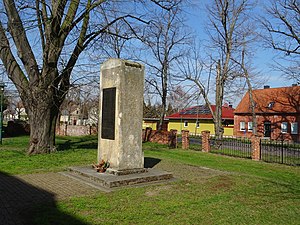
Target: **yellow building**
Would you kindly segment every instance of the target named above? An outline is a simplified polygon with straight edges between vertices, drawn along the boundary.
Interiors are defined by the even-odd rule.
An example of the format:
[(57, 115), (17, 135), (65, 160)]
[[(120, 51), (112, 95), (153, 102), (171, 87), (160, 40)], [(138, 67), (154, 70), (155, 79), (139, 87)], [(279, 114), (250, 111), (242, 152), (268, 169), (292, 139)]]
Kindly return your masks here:
[[(213, 121), (212, 116), (208, 107), (204, 105), (199, 105), (201, 106), (196, 106), (188, 108), (179, 112), (166, 117), (169, 121), (168, 126), (168, 130), (175, 129), (179, 131), (184, 130), (188, 130), (192, 134), (201, 134), (201, 132), (208, 129), (213, 136), (215, 134), (214, 125)], [(234, 113), (233, 115), (234, 109), (229, 105), (224, 105), (222, 108), (222, 121), (224, 129), (224, 136), (233, 136), (234, 120)], [(213, 112), (216, 106), (212, 105)]]
[(143, 121), (143, 125), (142, 123), (143, 129), (146, 129), (148, 127), (152, 128), (152, 130), (156, 130), (157, 128), (157, 124), (159, 120), (160, 119), (154, 118), (144, 118)]
[[(143, 118), (143, 125), (142, 123), (143, 129), (146, 129), (148, 127), (152, 128), (152, 130), (157, 130), (158, 128), (159, 122), (159, 118)], [(168, 120), (164, 119), (163, 126), (162, 130), (167, 130), (168, 124)]]

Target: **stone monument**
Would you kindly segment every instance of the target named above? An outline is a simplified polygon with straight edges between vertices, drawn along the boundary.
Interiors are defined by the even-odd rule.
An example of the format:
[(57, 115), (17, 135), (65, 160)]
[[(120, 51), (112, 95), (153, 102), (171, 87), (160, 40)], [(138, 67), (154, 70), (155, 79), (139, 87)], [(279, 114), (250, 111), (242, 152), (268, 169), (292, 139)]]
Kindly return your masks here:
[[(98, 162), (99, 168), (95, 169), (95, 165), (91, 166), (70, 167), (68, 171), (61, 173), (64, 175), (86, 183), (105, 191), (110, 191), (111, 189), (129, 185), (134, 185), (144, 183), (168, 181), (173, 180), (172, 173), (162, 171), (152, 167), (144, 169), (144, 155), (142, 149), (142, 127), (144, 80), (144, 66), (138, 63), (117, 59), (109, 59), (101, 65), (100, 83), (100, 87), (98, 145)], [(101, 169), (100, 165), (108, 165), (109, 162), (109, 168), (105, 167), (106, 171)]]
[(144, 78), (144, 66), (138, 63), (119, 59), (110, 59), (102, 64), (100, 78), (100, 91), (98, 143), (98, 162), (102, 160), (109, 162), (110, 166), (106, 172), (119, 175), (144, 172), (144, 155), (142, 149), (142, 130), (143, 108)]

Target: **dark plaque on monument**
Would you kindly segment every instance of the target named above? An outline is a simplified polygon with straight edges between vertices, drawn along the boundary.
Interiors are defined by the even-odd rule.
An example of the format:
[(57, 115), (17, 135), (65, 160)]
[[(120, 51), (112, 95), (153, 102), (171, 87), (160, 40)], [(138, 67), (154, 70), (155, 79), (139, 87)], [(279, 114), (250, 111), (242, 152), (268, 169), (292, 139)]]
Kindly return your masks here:
[(116, 95), (116, 88), (105, 88), (107, 89), (103, 89), (102, 114), (102, 121), (101, 138), (106, 139), (114, 140), (115, 138), (115, 115)]

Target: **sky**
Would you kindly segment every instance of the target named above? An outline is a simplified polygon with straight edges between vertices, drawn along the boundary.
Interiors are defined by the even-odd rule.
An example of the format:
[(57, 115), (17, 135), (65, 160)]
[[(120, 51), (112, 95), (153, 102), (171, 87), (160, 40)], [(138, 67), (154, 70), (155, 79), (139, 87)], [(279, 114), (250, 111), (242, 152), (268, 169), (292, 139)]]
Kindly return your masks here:
[[(253, 68), (258, 72), (265, 78), (266, 78), (266, 82), (261, 86), (268, 85), (271, 87), (276, 87), (291, 86), (293, 82), (284, 78), (280, 72), (276, 71), (272, 68), (272, 64), (276, 64), (274, 60), (278, 59), (278, 56), (283, 55), (283, 53), (276, 52), (275, 50), (269, 48), (269, 49), (265, 48), (262, 43), (257, 44), (252, 62), (253, 62)], [(199, 39), (204, 39), (208, 37), (205, 33), (205, 23), (208, 21), (204, 18), (207, 18), (206, 11), (206, 5), (212, 0), (192, 0), (193, 7), (187, 10), (187, 22), (195, 31)], [(256, 10), (252, 16), (256, 16), (262, 12), (262, 5), (259, 4)], [(262, 3), (267, 4), (268, 0)], [(263, 1), (258, 0), (261, 4)]]
[[(292, 86), (292, 81), (287, 80), (278, 72), (273, 70), (270, 64), (274, 63), (274, 57), (280, 54), (271, 49), (267, 49), (262, 47), (263, 46), (258, 45), (256, 49), (255, 57), (253, 59), (253, 67), (255, 67), (257, 72), (258, 70), (262, 76), (267, 78), (267, 82), (261, 85), (269, 85), (273, 87)], [(199, 39), (203, 40), (208, 38), (207, 37), (204, 30), (205, 24), (207, 22), (207, 18), (205, 5), (211, 3), (213, 0), (188, 0), (192, 3), (192, 7), (190, 7), (186, 10), (187, 14), (187, 22), (190, 27), (195, 31)], [(97, 65), (96, 72), (98, 73), (100, 66)], [(268, 1), (256, 0), (264, 3)], [(83, 53), (81, 57), (87, 57)], [(7, 87), (7, 89), (14, 89), (11, 87)], [(258, 13), (260, 9), (257, 9), (257, 13)], [(235, 104), (240, 100), (236, 100)], [(87, 71), (90, 73), (92, 71)], [(240, 98), (243, 96), (239, 96)], [(4, 78), (7, 79), (7, 77)]]

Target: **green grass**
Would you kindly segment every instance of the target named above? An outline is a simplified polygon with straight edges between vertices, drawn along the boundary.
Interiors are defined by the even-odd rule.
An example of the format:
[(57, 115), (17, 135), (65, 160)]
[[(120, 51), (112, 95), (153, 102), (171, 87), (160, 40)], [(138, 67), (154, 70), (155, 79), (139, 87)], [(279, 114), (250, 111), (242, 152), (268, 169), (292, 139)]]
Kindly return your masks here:
[[(273, 164), (223, 156), (196, 151), (177, 149), (169, 149), (168, 147), (152, 143), (146, 143), (142, 146), (146, 157), (157, 159), (158, 163), (155, 167), (171, 172), (179, 179), (175, 182), (151, 186), (135, 188), (127, 188), (109, 193), (99, 193), (83, 197), (74, 197), (70, 199), (58, 201), (55, 206), (51, 205), (45, 205), (34, 208), (35, 224), (162, 224), (300, 224), (299, 218), (300, 212), (300, 168), (277, 164)], [(60, 151), (53, 154), (27, 157), (23, 149), (26, 138), (17, 138), (11, 141), (8, 148), (6, 139), (0, 151), (0, 170), (11, 174), (20, 173), (20, 170), (16, 170), (10, 166), (10, 161), (18, 162), (25, 172), (58, 171), (70, 165), (80, 165), (89, 163), (96, 160), (96, 137), (72, 138), (58, 138)], [(42, 162), (48, 166), (46, 170), (37, 162)]]
[(235, 150), (227, 148), (219, 149), (217, 149), (211, 148), (210, 152), (212, 153), (225, 155), (233, 157), (248, 158), (250, 159), (251, 157), (251, 152), (249, 152), (241, 150)]
[(9, 138), (5, 138), (1, 147), (0, 148), (0, 171), (10, 174), (25, 174), (32, 173), (51, 172), (55, 172), (63, 170), (69, 166), (76, 165), (84, 165), (91, 164), (96, 161), (97, 138), (95, 136), (77, 137), (58, 137), (56, 141), (57, 143), (57, 150), (55, 153), (43, 155), (36, 155), (30, 156), (26, 154), (28, 146), (29, 138), (25, 136), (23, 137)]

